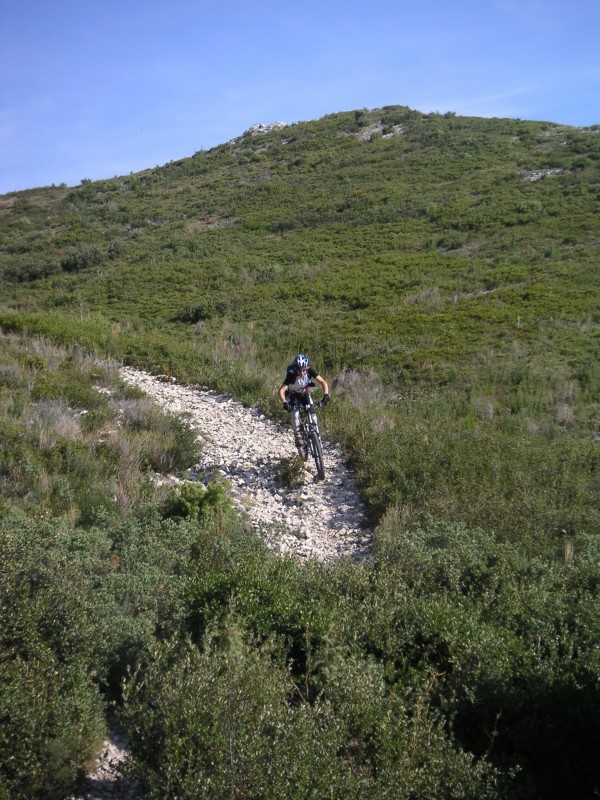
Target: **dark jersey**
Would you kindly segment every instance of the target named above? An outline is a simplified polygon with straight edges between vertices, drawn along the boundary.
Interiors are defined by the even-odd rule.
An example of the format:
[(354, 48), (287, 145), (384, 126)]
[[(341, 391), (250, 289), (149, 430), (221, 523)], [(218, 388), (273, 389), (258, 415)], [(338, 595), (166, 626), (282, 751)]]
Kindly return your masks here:
[(283, 383), (288, 387), (288, 392), (294, 394), (306, 394), (311, 386), (315, 386), (313, 380), (317, 377), (318, 373), (310, 365), (304, 374), (300, 373), (295, 364), (291, 364), (287, 369), (286, 376)]

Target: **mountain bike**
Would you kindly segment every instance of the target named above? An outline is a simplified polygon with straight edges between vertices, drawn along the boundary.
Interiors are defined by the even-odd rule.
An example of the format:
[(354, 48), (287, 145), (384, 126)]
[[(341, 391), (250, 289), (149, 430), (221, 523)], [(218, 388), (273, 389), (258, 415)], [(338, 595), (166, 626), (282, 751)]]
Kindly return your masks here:
[(296, 400), (294, 406), (300, 410), (300, 418), (299, 431), (302, 437), (302, 443), (301, 456), (306, 462), (310, 451), (316, 466), (318, 478), (322, 481), (325, 477), (325, 468), (324, 464), (322, 442), (316, 414), (314, 409), (324, 407), (322, 400), (315, 404), (311, 397), (309, 402), (306, 406)]

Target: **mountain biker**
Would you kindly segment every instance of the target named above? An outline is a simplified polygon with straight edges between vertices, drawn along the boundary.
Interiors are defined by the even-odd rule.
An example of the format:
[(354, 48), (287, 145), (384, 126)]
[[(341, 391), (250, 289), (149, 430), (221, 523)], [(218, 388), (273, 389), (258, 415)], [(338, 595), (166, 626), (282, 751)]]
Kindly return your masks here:
[(314, 380), (321, 386), (323, 393), (322, 404), (326, 405), (330, 400), (328, 383), (310, 364), (308, 358), (302, 354), (298, 354), (287, 369), (285, 378), (277, 393), (285, 410), (292, 413), (292, 425), (294, 433), (295, 444), (300, 452), (302, 448), (302, 436), (300, 430), (300, 405), (307, 406), (312, 403), (308, 389), (315, 386)]

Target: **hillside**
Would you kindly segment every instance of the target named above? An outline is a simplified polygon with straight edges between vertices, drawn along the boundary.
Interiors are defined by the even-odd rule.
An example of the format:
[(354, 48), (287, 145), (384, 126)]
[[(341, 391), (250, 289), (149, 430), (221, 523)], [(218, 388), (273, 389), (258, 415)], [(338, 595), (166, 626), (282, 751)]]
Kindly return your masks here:
[[(292, 125), (257, 126), (229, 143), (137, 174), (68, 187), (48, 187), (0, 196), (2, 368), (0, 478), (7, 628), (0, 665), (9, 694), (1, 696), (6, 743), (17, 737), (20, 756), (0, 770), (0, 792), (62, 797), (101, 735), (105, 708), (117, 703), (121, 728), (137, 732), (132, 770), (150, 797), (385, 797), (592, 797), (597, 789), (599, 596), (600, 310), (598, 281), (600, 126), (579, 130), (546, 122), (424, 114), (399, 106), (339, 113)], [(193, 434), (182, 420), (165, 417), (117, 378), (120, 362), (228, 393), (287, 425), (275, 395), (286, 366), (298, 351), (306, 352), (331, 385), (332, 402), (322, 417), (323, 432), (347, 454), (374, 530), (372, 563), (299, 566), (273, 557), (234, 514), (220, 485), (186, 505), (148, 480), (148, 473), (182, 472), (198, 456)], [(43, 781), (53, 760), (61, 764), (54, 796)], [(45, 701), (30, 706), (31, 690), (44, 674)], [(62, 719), (64, 738), (48, 747), (52, 719)], [(17, 735), (29, 714), (37, 721), (30, 738)], [(14, 764), (36, 764), (36, 786)]]
[[(522, 534), (524, 506), (535, 505), (536, 538), (561, 531), (599, 530), (589, 473), (597, 431), (598, 370), (598, 183), (599, 129), (581, 130), (546, 123), (419, 114), (401, 106), (331, 115), (320, 120), (248, 134), (212, 150), (135, 175), (68, 188), (50, 188), (4, 196), (0, 217), (5, 325), (58, 335), (63, 341), (81, 341), (142, 366), (234, 392), (239, 398), (268, 403), (285, 364), (297, 350), (307, 351), (349, 405), (330, 431), (356, 458), (364, 495), (377, 517), (397, 502), (487, 525), (493, 511), (476, 507), (482, 499), (456, 496), (457, 484), (484, 479), (493, 510), (494, 527), (507, 528), (501, 505)], [(559, 512), (556, 499), (538, 496), (550, 486), (577, 497), (577, 511)], [(375, 464), (363, 440), (366, 429), (383, 449)], [(544, 488), (528, 486), (529, 498), (519, 498), (533, 469)], [(572, 446), (576, 448), (577, 477), (564, 462)], [(446, 489), (441, 462), (453, 481)], [(429, 418), (430, 434), (419, 428)], [(499, 462), (490, 465), (491, 448)]]

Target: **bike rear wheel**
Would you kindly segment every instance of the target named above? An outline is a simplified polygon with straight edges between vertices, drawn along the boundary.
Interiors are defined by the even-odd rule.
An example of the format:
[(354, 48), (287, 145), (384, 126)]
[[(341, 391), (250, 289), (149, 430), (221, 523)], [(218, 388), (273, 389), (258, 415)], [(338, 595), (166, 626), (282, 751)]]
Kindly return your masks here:
[(321, 439), (317, 431), (311, 430), (309, 435), (310, 439), (311, 452), (312, 452), (317, 470), (318, 477), (322, 480), (325, 478), (325, 469), (323, 456)]

